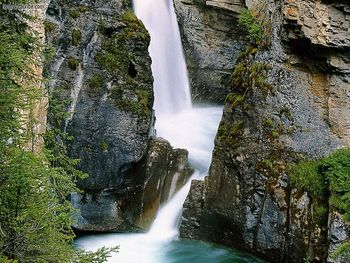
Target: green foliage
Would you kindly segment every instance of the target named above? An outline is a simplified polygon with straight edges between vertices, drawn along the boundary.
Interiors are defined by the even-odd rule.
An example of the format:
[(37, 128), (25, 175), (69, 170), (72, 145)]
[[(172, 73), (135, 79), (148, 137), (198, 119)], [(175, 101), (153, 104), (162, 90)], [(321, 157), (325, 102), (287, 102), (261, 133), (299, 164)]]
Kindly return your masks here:
[(272, 130), (271, 133), (271, 135), (273, 139), (278, 139), (276, 138), (280, 137), (280, 135), (279, 131), (275, 130)]
[(118, 45), (115, 38), (109, 39), (105, 38), (102, 44), (102, 50), (95, 55), (95, 60), (100, 67), (110, 72), (110, 74), (116, 74), (118, 71), (127, 72), (128, 66), (130, 61), (132, 57), (125, 49), (123, 45)]
[(218, 137), (221, 141), (225, 142), (225, 144), (231, 148), (234, 148), (238, 146), (237, 141), (238, 138), (243, 135), (244, 129), (244, 123), (241, 121), (236, 121), (233, 123), (228, 125), (223, 122), (220, 123), (218, 130)]
[(304, 263), (311, 263), (311, 259), (309, 255), (305, 258), (304, 259)]
[(79, 6), (79, 7), (71, 9), (69, 12), (69, 15), (74, 19), (75, 19), (79, 18), (81, 14), (86, 12), (90, 10), (90, 8), (86, 6)]
[(125, 43), (130, 40), (134, 40), (138, 39), (142, 41), (145, 41), (149, 39), (149, 35), (147, 31), (142, 23), (136, 16), (133, 11), (134, 10), (128, 10), (122, 14), (121, 20), (125, 23), (126, 27), (122, 30), (120, 37), (120, 42)]
[[(85, 176), (82, 172), (78, 171), (75, 167), (78, 161), (68, 158), (65, 154), (64, 140), (68, 139), (68, 135), (62, 135), (59, 128), (51, 127), (46, 134), (45, 143), (46, 148), (40, 153), (33, 153), (28, 148), (28, 142), (34, 138), (29, 123), (33, 122), (31, 115), (36, 100), (42, 96), (41, 86), (37, 87), (38, 77), (33, 70), (33, 65), (42, 65), (37, 59), (43, 48), (35, 36), (29, 33), (27, 25), (19, 22), (20, 13), (14, 12), (6, 12), (0, 9), (0, 37), (2, 42), (0, 46), (0, 187), (0, 262), (74, 262), (97, 262), (102, 262), (109, 254), (117, 249), (101, 249), (98, 253), (74, 252), (71, 242), (74, 236), (71, 226), (74, 220), (75, 211), (67, 198), (72, 192), (78, 191), (75, 185), (76, 180)], [(52, 124), (63, 127), (65, 115), (62, 109), (67, 105), (56, 105), (50, 98), (50, 114), (56, 115)], [(24, 3), (24, 1), (6, 1), (6, 3)], [(21, 114), (28, 111), (28, 115)]]
[(259, 3), (254, 5), (251, 9), (243, 8), (240, 13), (239, 19), (239, 23), (243, 29), (247, 32), (248, 38), (251, 44), (251, 45), (258, 46), (262, 48), (269, 46), (271, 41), (272, 28), (271, 23), (271, 19), (267, 9), (267, 3)]
[(151, 113), (150, 106), (151, 100), (151, 94), (149, 90), (135, 89), (134, 86), (136, 85), (131, 84), (129, 89), (127, 85), (123, 87), (118, 86), (114, 86), (111, 91), (110, 97), (120, 109), (130, 112), (136, 115), (143, 116), (149, 116)]
[(108, 143), (104, 140), (100, 142), (100, 149), (103, 151), (108, 151), (109, 145), (108, 147)]
[(71, 37), (71, 42), (73, 46), (78, 46), (80, 44), (82, 36), (81, 31), (78, 29), (73, 29)]
[(258, 88), (265, 96), (271, 90), (272, 86), (268, 83), (267, 78), (269, 67), (267, 64), (259, 62), (254, 61), (254, 57), (258, 49), (252, 47), (248, 47), (241, 55), (238, 59), (231, 76), (231, 84), (235, 94), (240, 94), (241, 96), (238, 101), (236, 99), (232, 104), (233, 109), (237, 105), (242, 103), (248, 95), (251, 90), (255, 87)]
[(56, 28), (57, 27), (55, 23), (49, 21), (45, 21), (44, 23), (45, 33), (48, 34), (52, 33)]
[(230, 103), (232, 106), (232, 108), (234, 108), (238, 106), (239, 105), (244, 102), (245, 98), (245, 96), (241, 94), (238, 94), (234, 92), (232, 92), (228, 94), (225, 101), (226, 103)]
[(334, 251), (333, 252), (331, 255), (332, 258), (336, 258), (343, 257), (347, 259), (349, 259), (350, 257), (350, 242), (348, 242), (340, 246)]
[(80, 15), (80, 13), (78, 9), (73, 9), (69, 11), (69, 15), (74, 19), (77, 19)]
[(73, 263), (101, 263), (106, 262), (106, 260), (110, 257), (112, 253), (117, 253), (119, 248), (119, 245), (115, 247), (109, 248), (103, 247), (99, 249), (95, 252), (87, 252), (83, 250), (77, 250), (70, 262)]
[(292, 165), (289, 170), (291, 177), (291, 182), (297, 189), (301, 189), (308, 192), (312, 196), (323, 196), (327, 187), (324, 176), (323, 174), (319, 173), (318, 168), (318, 161), (304, 161), (296, 165)]
[(251, 11), (245, 8), (243, 10), (242, 8), (239, 18), (239, 24), (243, 26), (247, 30), (248, 34), (248, 36), (251, 42), (256, 43), (260, 41), (263, 35), (263, 31), (261, 27), (256, 20), (256, 18), (252, 15)]
[(130, 9), (126, 11), (122, 14), (122, 21), (127, 24), (135, 23), (139, 23), (139, 21), (135, 14), (134, 14), (133, 10)]
[(266, 118), (268, 119), (264, 119), (263, 124), (263, 126), (268, 127), (273, 127), (274, 125), (274, 121), (270, 118)]
[[(324, 199), (328, 200), (329, 206), (344, 213), (344, 219), (350, 222), (350, 149), (341, 149), (334, 152), (328, 156), (317, 161), (307, 161), (291, 166), (289, 170), (291, 176), (291, 180), (294, 186), (309, 193), (313, 199), (320, 200)], [(349, 249), (350, 245), (347, 243), (341, 247), (336, 254), (345, 253), (349, 255), (350, 251)], [(324, 213), (324, 208), (319, 207), (316, 213), (320, 214)]]
[(80, 63), (79, 60), (73, 57), (69, 57), (68, 60), (68, 65), (71, 70), (76, 70), (78, 67)]
[(102, 76), (98, 74), (94, 74), (89, 81), (89, 85), (88, 94), (91, 96), (96, 96), (100, 91), (103, 87), (103, 78)]

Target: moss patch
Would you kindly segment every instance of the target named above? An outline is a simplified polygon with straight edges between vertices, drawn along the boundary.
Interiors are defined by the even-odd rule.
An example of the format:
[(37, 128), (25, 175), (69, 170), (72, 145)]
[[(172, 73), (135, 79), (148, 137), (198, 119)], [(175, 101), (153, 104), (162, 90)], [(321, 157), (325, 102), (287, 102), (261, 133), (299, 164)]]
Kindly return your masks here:
[(127, 26), (122, 30), (120, 37), (120, 42), (121, 40), (124, 44), (125, 43), (130, 40), (138, 40), (145, 41), (149, 39), (149, 35), (142, 22), (137, 18), (132, 10), (127, 10), (127, 11), (123, 13), (121, 18), (122, 22)]
[(118, 44), (115, 37), (109, 39), (105, 38), (102, 43), (101, 49), (102, 50), (95, 55), (95, 60), (101, 68), (106, 70), (113, 75), (119, 73), (117, 72), (127, 73), (130, 61), (133, 57), (125, 48), (123, 45)]
[[(328, 156), (318, 160), (304, 161), (289, 167), (289, 172), (291, 176), (291, 183), (297, 188), (308, 192), (312, 199), (316, 200), (315, 215), (319, 217), (325, 215), (325, 206), (329, 205), (332, 208), (342, 212), (344, 215), (343, 219), (349, 222), (350, 220), (350, 152), (350, 148), (337, 150)], [(342, 253), (336, 253), (336, 257), (342, 254), (350, 254), (350, 249), (349, 242), (340, 247), (338, 251), (342, 249)]]
[(73, 29), (71, 36), (71, 42), (73, 46), (78, 46), (80, 44), (82, 36), (81, 31), (77, 29)]
[(104, 140), (101, 141), (99, 147), (100, 145), (100, 150), (103, 151), (108, 151), (109, 147), (108, 143)]
[(79, 18), (81, 14), (86, 12), (90, 10), (90, 8), (86, 6), (81, 6), (74, 8), (69, 11), (69, 15), (74, 19), (75, 19)]
[(80, 63), (79, 60), (73, 57), (69, 57), (68, 60), (68, 65), (71, 70), (76, 70), (78, 67)]
[(49, 34), (53, 32), (56, 28), (57, 27), (55, 23), (49, 21), (45, 21), (44, 24), (45, 33)]
[(90, 79), (89, 81), (88, 90), (88, 95), (91, 96), (95, 96), (99, 94), (103, 87), (103, 78), (102, 76), (98, 74), (94, 74)]
[(243, 121), (238, 120), (232, 123), (228, 124), (227, 123), (221, 122), (218, 129), (218, 139), (225, 143), (228, 146), (232, 149), (237, 148), (239, 139), (238, 138), (242, 136), (244, 132), (244, 125)]
[(272, 28), (272, 24), (268, 9), (268, 5), (265, 3), (257, 3), (252, 6), (251, 9), (243, 8), (240, 13), (239, 18), (239, 24), (243, 29), (246, 33), (251, 44), (255, 46), (264, 47), (262, 48), (268, 47), (271, 43)]
[(150, 91), (141, 89), (136, 89), (133, 87), (129, 87), (129, 89), (127, 85), (122, 87), (120, 86), (114, 86), (111, 91), (109, 97), (113, 100), (117, 107), (125, 111), (130, 112), (136, 115), (141, 116), (149, 116), (151, 113), (151, 102), (152, 100)]

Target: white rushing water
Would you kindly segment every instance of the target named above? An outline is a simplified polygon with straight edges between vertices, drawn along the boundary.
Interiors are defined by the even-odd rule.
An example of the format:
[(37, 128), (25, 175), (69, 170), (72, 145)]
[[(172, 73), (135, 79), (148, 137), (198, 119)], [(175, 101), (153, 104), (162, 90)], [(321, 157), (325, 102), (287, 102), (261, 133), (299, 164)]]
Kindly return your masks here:
[(135, 13), (143, 22), (151, 36), (151, 41), (149, 49), (152, 60), (152, 70), (154, 78), (154, 83), (155, 97), (154, 108), (157, 114), (162, 113), (174, 113), (191, 108), (191, 99), (186, 67), (181, 42), (179, 30), (173, 6), (172, 1), (168, 0), (133, 0)]
[[(188, 150), (190, 163), (195, 168), (195, 172), (191, 179), (197, 178), (202, 179), (207, 173), (211, 159), (211, 155), (214, 145), (214, 139), (222, 113), (222, 107), (213, 106), (203, 107), (193, 107), (191, 103), (190, 92), (180, 36), (175, 14), (171, 0), (134, 0), (134, 6), (136, 14), (143, 22), (151, 35), (150, 54), (152, 58), (152, 71), (154, 78), (156, 125), (157, 136), (165, 138), (176, 148), (184, 148)], [(183, 204), (190, 188), (190, 179), (185, 186), (166, 204), (160, 210), (148, 233), (142, 234), (115, 234), (93, 235), (79, 238), (76, 242), (77, 246), (89, 250), (95, 250), (100, 247), (120, 245), (120, 252), (114, 255), (108, 262), (137, 263), (154, 263), (177, 262), (174, 258), (167, 253), (167, 249), (178, 236), (178, 226)]]

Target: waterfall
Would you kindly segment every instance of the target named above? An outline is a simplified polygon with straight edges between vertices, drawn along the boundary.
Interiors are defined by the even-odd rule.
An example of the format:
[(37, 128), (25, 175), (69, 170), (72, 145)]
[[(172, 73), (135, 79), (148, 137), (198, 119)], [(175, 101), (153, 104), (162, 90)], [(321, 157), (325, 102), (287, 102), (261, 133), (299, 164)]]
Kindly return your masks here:
[(135, 12), (138, 18), (141, 19), (151, 36), (151, 41), (149, 50), (152, 60), (152, 70), (154, 78), (154, 82), (155, 100), (154, 107), (156, 114), (165, 114), (174, 113), (191, 108), (191, 102), (190, 91), (185, 61), (182, 48), (180, 35), (172, 0), (133, 0)]
[[(190, 163), (195, 169), (195, 173), (183, 188), (166, 204), (160, 210), (148, 233), (142, 234), (106, 234), (102, 236), (85, 236), (76, 241), (77, 246), (90, 250), (95, 250), (99, 247), (120, 245), (120, 251), (108, 262), (139, 263), (185, 262), (178, 254), (169, 252), (174, 246), (178, 249), (184, 251), (184, 256), (188, 256), (185, 251), (193, 248), (185, 246), (188, 243), (176, 243), (179, 231), (178, 226), (183, 204), (190, 188), (191, 180), (195, 178), (200, 179), (206, 175), (211, 161), (211, 155), (214, 145), (214, 138), (221, 118), (222, 108), (217, 106), (203, 107), (192, 107), (188, 77), (177, 23), (172, 0), (133, 0), (134, 7), (136, 15), (141, 19), (152, 37), (149, 49), (152, 60), (152, 70), (154, 81), (156, 125), (157, 136), (165, 138), (176, 148), (184, 148), (188, 150)], [(209, 260), (213, 262), (221, 262), (223, 256), (228, 258), (227, 252), (218, 251), (218, 249), (196, 244), (198, 262)], [(217, 253), (212, 255), (206, 254), (214, 249)], [(211, 255), (216, 258), (210, 259)], [(202, 255), (204, 259), (200, 260)]]

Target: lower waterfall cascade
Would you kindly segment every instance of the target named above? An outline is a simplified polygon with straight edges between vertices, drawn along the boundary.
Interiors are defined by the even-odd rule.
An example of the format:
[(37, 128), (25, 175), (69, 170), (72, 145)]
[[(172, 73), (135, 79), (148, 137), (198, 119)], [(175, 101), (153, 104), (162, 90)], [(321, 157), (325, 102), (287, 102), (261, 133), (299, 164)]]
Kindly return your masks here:
[(169, 141), (173, 147), (187, 149), (189, 153), (189, 161), (195, 172), (183, 188), (179, 190), (171, 200), (161, 207), (148, 233), (129, 233), (95, 234), (80, 236), (75, 242), (75, 246), (88, 250), (94, 251), (103, 246), (120, 246), (120, 251), (112, 256), (108, 262), (132, 263), (140, 262), (144, 263), (199, 262), (261, 262), (249, 255), (202, 242), (185, 240), (179, 240), (179, 222), (183, 204), (189, 191), (192, 179), (202, 179), (207, 175), (211, 160), (211, 156), (214, 145), (214, 140), (222, 114), (222, 106), (192, 106), (189, 84), (179, 31), (173, 5), (171, 0), (134, 0), (134, 7), (136, 15), (143, 21), (151, 36), (151, 42), (149, 50), (152, 60), (152, 71), (154, 79), (156, 126), (157, 137), (162, 137)]

